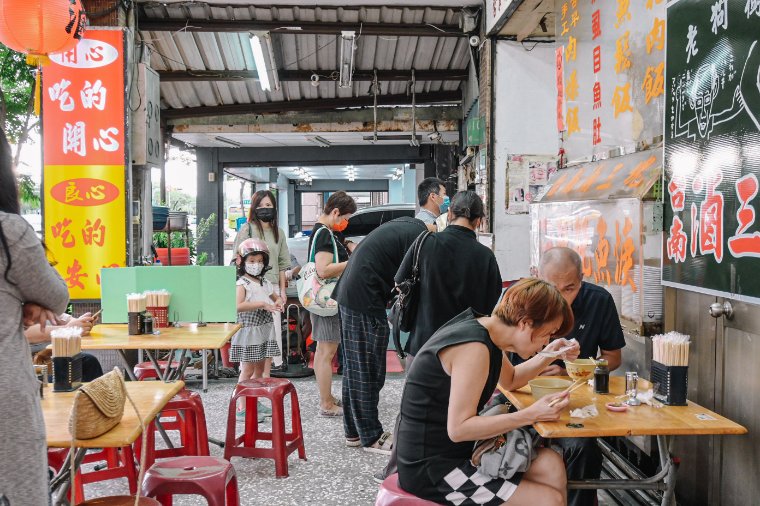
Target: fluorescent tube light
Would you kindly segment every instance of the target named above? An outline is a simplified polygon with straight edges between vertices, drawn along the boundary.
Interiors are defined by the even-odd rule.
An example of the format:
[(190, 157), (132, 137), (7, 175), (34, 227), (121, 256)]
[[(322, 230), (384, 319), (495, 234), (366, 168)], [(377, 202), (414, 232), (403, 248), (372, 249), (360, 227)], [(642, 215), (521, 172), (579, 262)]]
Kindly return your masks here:
[(354, 68), (355, 35), (355, 31), (342, 31), (341, 40), (341, 47), (339, 77), (339, 87), (344, 88), (351, 87)]
[(254, 59), (256, 69), (259, 79), (259, 81), (263, 91), (271, 91), (271, 87), (266, 63), (263, 51), (261, 39), (259, 35), (253, 35), (250, 40), (251, 47)]
[(331, 143), (326, 139), (322, 137), (318, 136), (315, 136), (308, 139), (309, 141), (318, 145), (321, 147), (330, 147)]
[(220, 142), (225, 143), (234, 147), (239, 148), (243, 145), (241, 143), (225, 137), (219, 136), (215, 136), (214, 139)]

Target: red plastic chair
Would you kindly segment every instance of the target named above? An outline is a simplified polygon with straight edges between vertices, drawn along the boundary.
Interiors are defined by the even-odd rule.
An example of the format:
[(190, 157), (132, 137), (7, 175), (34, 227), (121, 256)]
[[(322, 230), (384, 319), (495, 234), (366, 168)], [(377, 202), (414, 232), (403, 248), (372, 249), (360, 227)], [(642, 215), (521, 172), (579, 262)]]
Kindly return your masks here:
[[(175, 430), (179, 432), (181, 445), (174, 448), (155, 449), (155, 422), (150, 423), (147, 431), (146, 454), (146, 468), (152, 466), (156, 459), (186, 456), (210, 456), (208, 436), (205, 414), (201, 396), (196, 392), (184, 389), (170, 400), (160, 414), (162, 425), (166, 431)], [(142, 435), (134, 443), (135, 452), (139, 462), (141, 453)], [(165, 420), (170, 417), (174, 420)]]
[[(134, 374), (138, 381), (142, 381), (148, 379), (159, 379), (158, 374), (150, 360), (145, 362), (141, 362), (135, 365), (133, 369)], [(162, 373), (165, 371), (169, 361), (157, 361), (161, 369)], [(172, 363), (172, 368), (176, 368), (178, 364), (175, 360)]]
[(177, 494), (200, 495), (204, 497), (210, 506), (239, 506), (239, 496), (236, 473), (232, 465), (226, 460), (215, 457), (205, 456), (201, 457), (180, 457), (156, 463), (146, 472), (142, 487), (142, 495), (155, 498), (164, 506), (172, 506), (172, 496)]
[[(130, 494), (135, 494), (137, 490), (137, 472), (132, 447), (127, 446), (122, 448), (106, 448), (97, 452), (88, 452), (81, 463), (93, 463), (106, 461), (107, 465), (105, 469), (95, 471), (83, 472), (80, 467), (76, 474), (74, 486), (76, 491), (76, 496), (80, 501), (85, 499), (83, 484), (106, 481), (121, 478), (127, 478)], [(68, 449), (50, 448), (48, 452), (48, 465), (58, 472), (62, 468), (68, 453)]]
[[(302, 427), (297, 393), (292, 383), (286, 379), (276, 378), (251, 379), (238, 384), (229, 405), (224, 458), (230, 460), (234, 456), (275, 459), (276, 478), (288, 477), (288, 468), (287, 459), (289, 454), (297, 450), (300, 459), (306, 460)], [(257, 402), (258, 398), (269, 398), (272, 405), (272, 431), (259, 431), (257, 416)], [(238, 398), (244, 398), (246, 405), (246, 416), (243, 435), (236, 436), (236, 406)], [(284, 396), (290, 393), (291, 407), (291, 432), (285, 431)], [(256, 441), (272, 441), (272, 448), (256, 448)]]
[(386, 478), (380, 486), (375, 502), (375, 506), (416, 506), (435, 505), (437, 504), (415, 496), (401, 489), (398, 483), (398, 474), (392, 474)]

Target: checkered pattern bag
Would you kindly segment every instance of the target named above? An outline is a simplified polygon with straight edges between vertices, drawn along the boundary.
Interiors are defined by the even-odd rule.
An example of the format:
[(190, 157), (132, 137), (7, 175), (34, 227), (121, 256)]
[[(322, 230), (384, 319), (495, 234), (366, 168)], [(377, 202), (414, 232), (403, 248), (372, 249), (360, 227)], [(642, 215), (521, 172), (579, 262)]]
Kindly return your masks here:
[(510, 479), (494, 479), (482, 474), (467, 461), (447, 474), (439, 485), (439, 489), (444, 495), (446, 502), (456, 506), (483, 505), (500, 505), (508, 500), (517, 489), (522, 473), (519, 473)]

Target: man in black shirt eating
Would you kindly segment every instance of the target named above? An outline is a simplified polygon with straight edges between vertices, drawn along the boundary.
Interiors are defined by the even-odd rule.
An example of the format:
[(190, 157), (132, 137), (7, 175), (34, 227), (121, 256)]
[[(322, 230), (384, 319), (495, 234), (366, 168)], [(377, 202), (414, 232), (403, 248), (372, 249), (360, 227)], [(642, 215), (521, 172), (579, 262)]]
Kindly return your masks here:
[(369, 234), (356, 248), (349, 260), (347, 266), (334, 291), (334, 298), (339, 304), (342, 334), (343, 358), (343, 373), (342, 396), (346, 445), (355, 447), (363, 446), (365, 451), (390, 455), (393, 440), (392, 435), (384, 430), (378, 416), (379, 393), (384, 384), (386, 371), (386, 353), (390, 331), (387, 319), (386, 308), (391, 297), (394, 284), (393, 278), (407, 251), (417, 237), (427, 229), (420, 219), (405, 217), (387, 222)]
[[(603, 288), (583, 281), (582, 261), (579, 255), (571, 248), (557, 247), (548, 250), (542, 254), (539, 269), (539, 277), (555, 286), (570, 305), (574, 316), (574, 328), (566, 338), (574, 338), (579, 342), (581, 350), (580, 358), (597, 357), (608, 361), (610, 371), (617, 369), (622, 362), (622, 348), (626, 345), (617, 311), (611, 294)], [(562, 448), (567, 468), (567, 480), (599, 479), (602, 465), (602, 454), (594, 438), (562, 438), (551, 441)], [(570, 490), (568, 494), (568, 506), (595, 505), (596, 490)], [(557, 361), (543, 370), (542, 375), (567, 375), (562, 361)], [(515, 365), (523, 361), (520, 357), (513, 354), (510, 361)]]

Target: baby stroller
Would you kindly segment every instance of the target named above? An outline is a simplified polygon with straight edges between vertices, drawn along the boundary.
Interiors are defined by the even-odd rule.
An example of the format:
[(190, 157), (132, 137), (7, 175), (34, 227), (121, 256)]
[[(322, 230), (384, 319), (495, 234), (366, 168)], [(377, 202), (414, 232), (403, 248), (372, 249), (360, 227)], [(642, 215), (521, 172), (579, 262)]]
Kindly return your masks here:
[(314, 370), (308, 366), (309, 361), (305, 341), (303, 337), (302, 327), (303, 321), (301, 317), (301, 308), (296, 304), (289, 304), (286, 309), (282, 324), (282, 339), (281, 346), (283, 363), (278, 367), (272, 367), (270, 373), (272, 377), (291, 378), (296, 378), (312, 376), (314, 374)]

